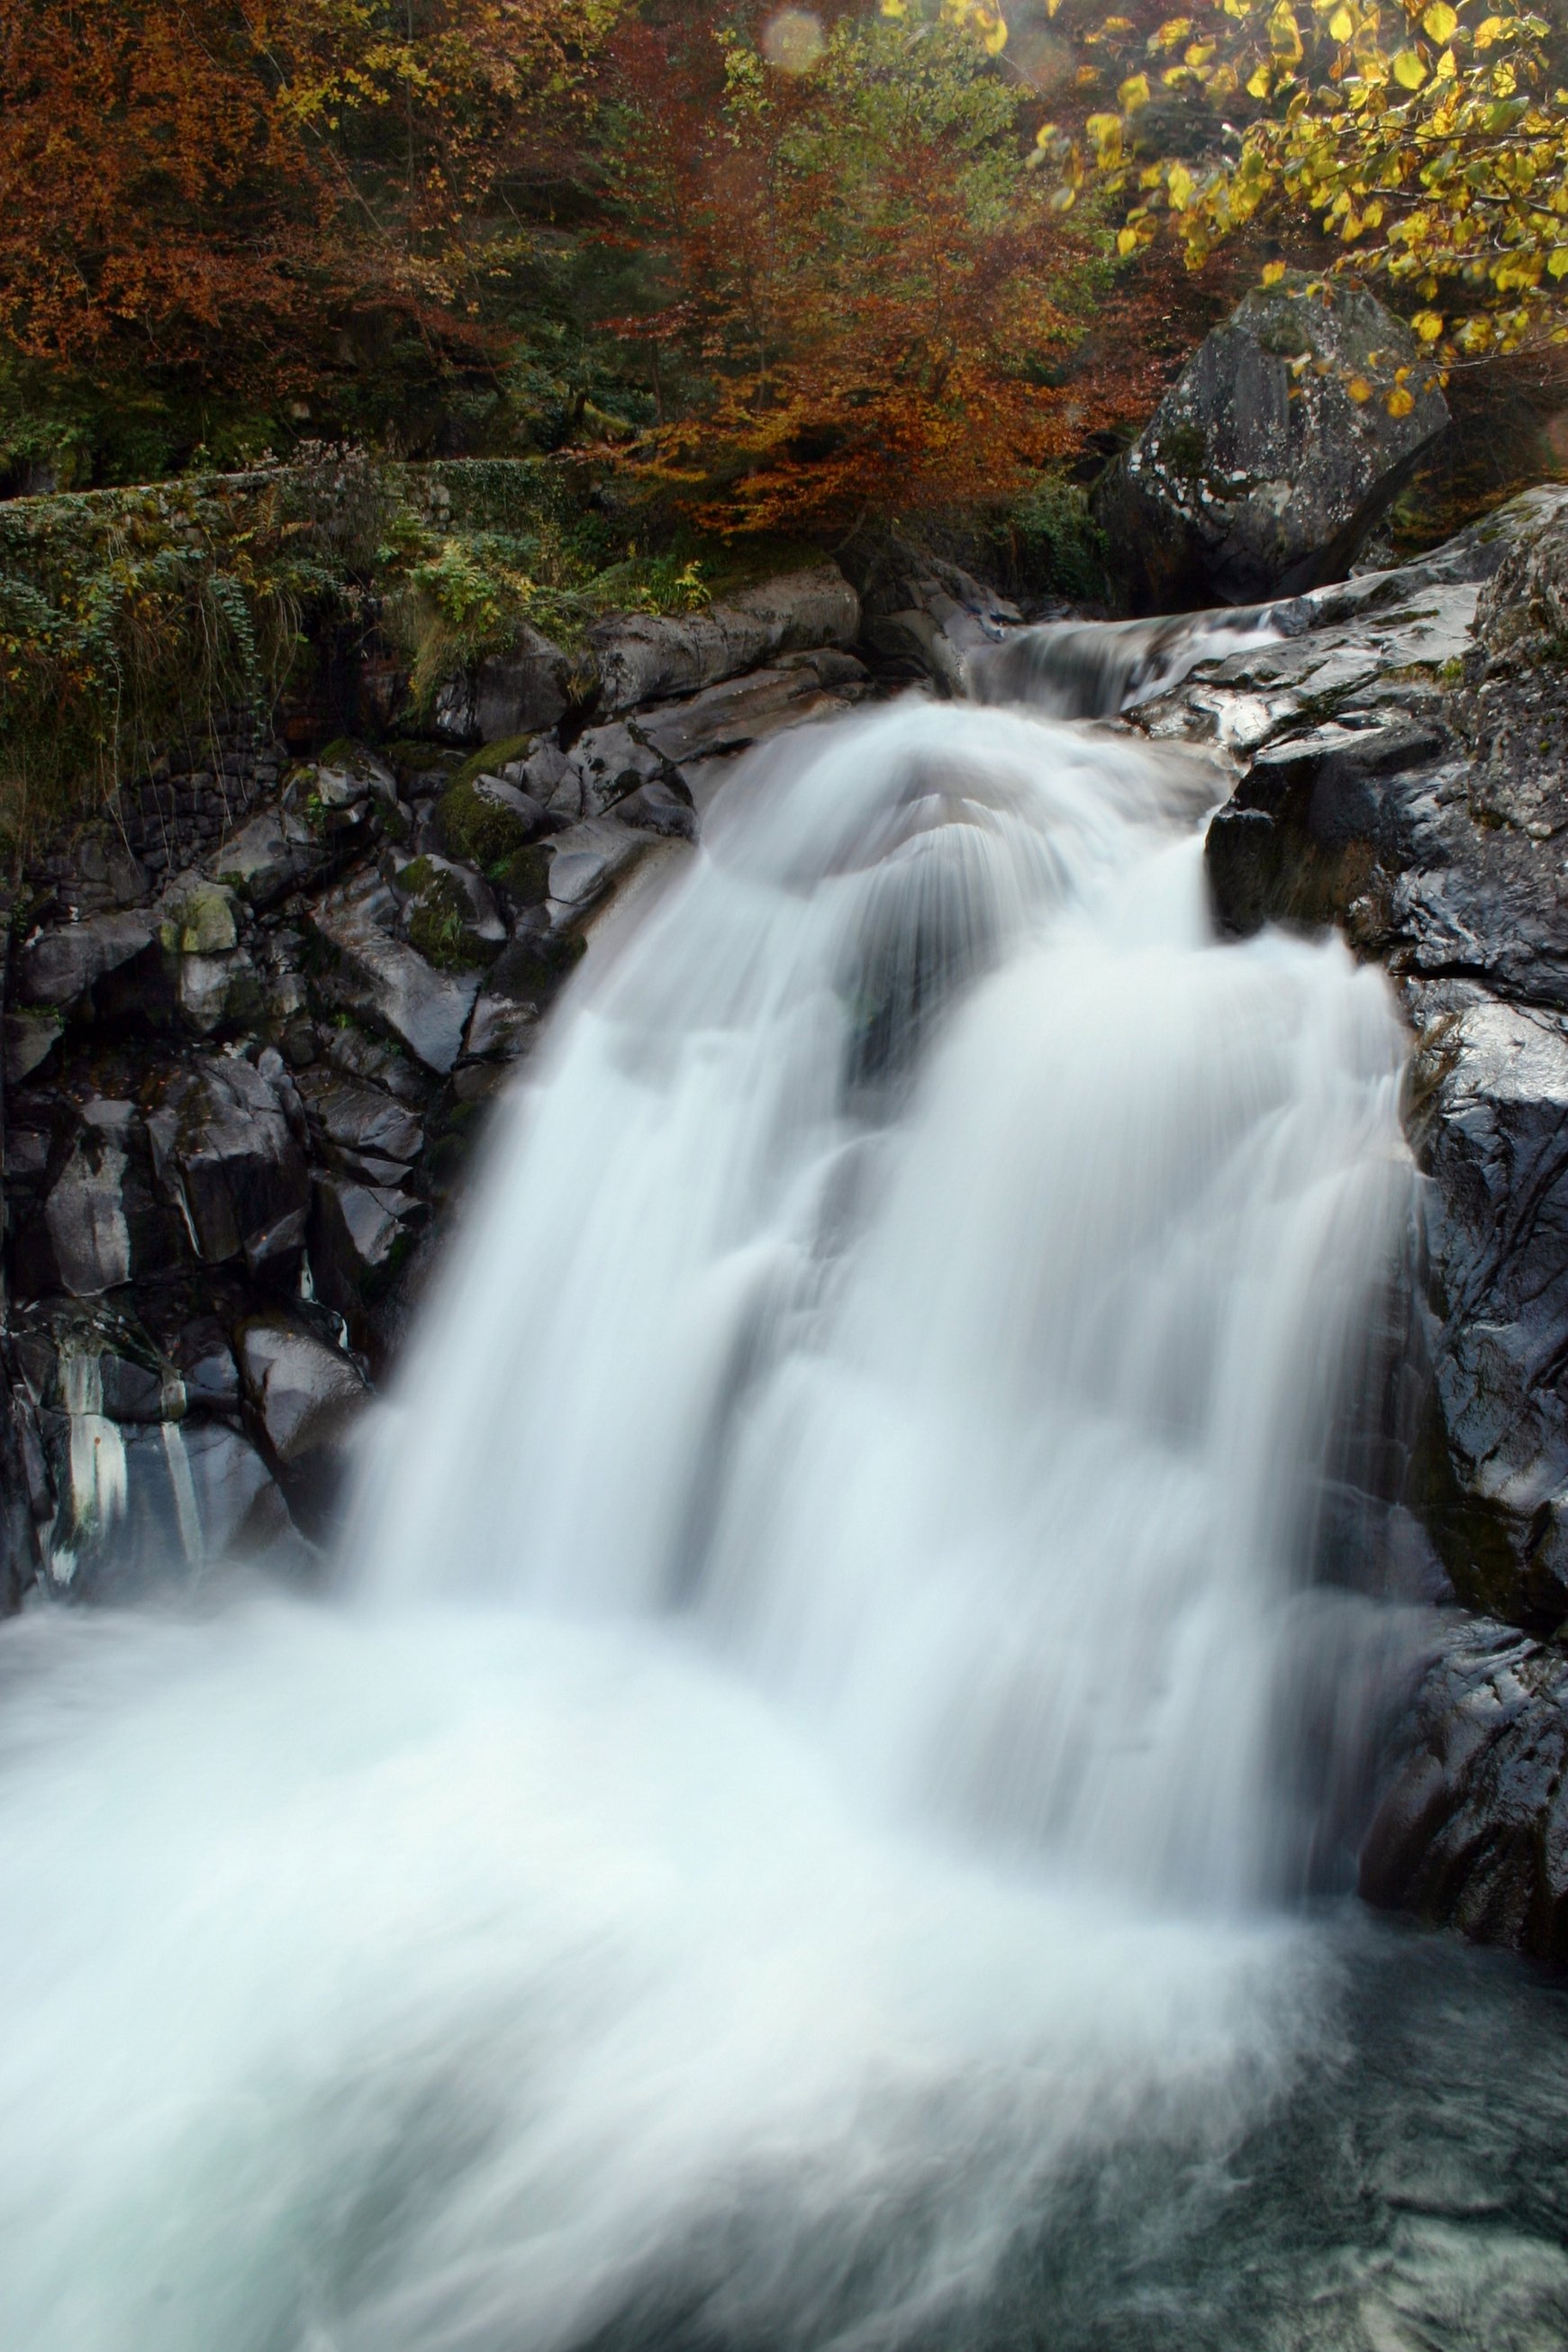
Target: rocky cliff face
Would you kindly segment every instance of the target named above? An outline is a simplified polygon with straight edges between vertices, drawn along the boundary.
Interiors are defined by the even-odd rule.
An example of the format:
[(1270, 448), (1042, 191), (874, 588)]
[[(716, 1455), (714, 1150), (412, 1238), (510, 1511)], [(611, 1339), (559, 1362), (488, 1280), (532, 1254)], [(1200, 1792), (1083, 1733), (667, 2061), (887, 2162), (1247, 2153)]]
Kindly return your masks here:
[(701, 616), (601, 623), (582, 657), (528, 645), (444, 697), (431, 738), (337, 745), (298, 762), (248, 721), (224, 722), (185, 760), (162, 761), (112, 814), (33, 874), (12, 909), (5, 1017), (8, 1412), (0, 1425), (1, 1604), (34, 1581), (82, 1593), (235, 1555), (302, 1571), (330, 1527), (351, 1425), (405, 1318), (492, 1091), (529, 1048), (550, 997), (591, 941), (598, 914), (652, 853), (679, 856), (728, 759), (761, 735), (849, 707), (867, 690), (855, 593), (831, 564), (774, 581)]
[(1400, 1434), (1393, 1499), (1431, 1535), (1458, 1600), (1517, 1632), (1461, 1624), (1424, 1689), (1364, 1865), (1367, 1892), (1558, 1960), (1568, 1959), (1568, 1802), (1562, 1635), (1568, 1623), (1568, 491), (1533, 491), (1422, 562), (1320, 592), (1275, 611), (1279, 637), (1208, 667), (1134, 716), (1151, 733), (1211, 742), (1236, 764), (1236, 790), (1210, 825), (1206, 854), (1219, 919), (1239, 932), (1270, 921), (1339, 925), (1356, 950), (1390, 969), (1415, 1034), (1406, 1126), (1424, 1172), (1416, 1349), (1426, 1373), (1418, 1418)]

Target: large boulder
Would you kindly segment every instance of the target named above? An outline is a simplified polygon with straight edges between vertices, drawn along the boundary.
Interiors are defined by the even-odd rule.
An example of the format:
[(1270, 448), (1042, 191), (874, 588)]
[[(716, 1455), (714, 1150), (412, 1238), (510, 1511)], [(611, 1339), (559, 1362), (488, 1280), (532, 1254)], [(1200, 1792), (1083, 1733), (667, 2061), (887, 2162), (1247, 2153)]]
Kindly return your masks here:
[(332, 892), (313, 909), (313, 924), (327, 950), (329, 965), (318, 982), (322, 994), (396, 1039), (427, 1071), (444, 1076), (456, 1061), (479, 984), (478, 970), (439, 970), (392, 929), (401, 920), (402, 904), (392, 891), (373, 882)]
[(272, 1053), (264, 1070), (237, 1055), (205, 1055), (171, 1075), (146, 1121), (160, 1192), (183, 1215), (197, 1258), (209, 1265), (242, 1259), (251, 1272), (297, 1264), (303, 1246), (309, 1203), (309, 1183), (298, 1126), (298, 1112), (278, 1056)]
[(1410, 331), (1369, 294), (1342, 280), (1310, 281), (1292, 274), (1248, 296), (1228, 321), (1207, 337), (1136, 442), (1095, 492), (1094, 509), (1134, 609), (1158, 612), (1288, 595), (1343, 576), (1374, 525), (1449, 421), (1433, 366)]
[(145, 1123), (135, 1103), (123, 1098), (90, 1097), (79, 1103), (62, 1098), (45, 1178), (46, 1189), (39, 1213), (27, 1220), (18, 1238), (14, 1274), (18, 1295), (31, 1298), (59, 1291), (78, 1299), (94, 1298), (138, 1279), (157, 1277), (176, 1268), (187, 1254), (179, 1213), (166, 1202), (158, 1185)]
[(437, 697), (434, 714), (437, 732), (448, 741), (491, 743), (531, 730), (553, 728), (592, 687), (592, 665), (575, 658), (538, 630), (523, 624), (510, 651), (484, 658), (475, 668), (446, 683)]
[(244, 1319), (235, 1336), (244, 1393), (300, 1524), (313, 1536), (325, 1532), (346, 1471), (348, 1438), (368, 1396), (366, 1382), (355, 1363), (298, 1316), (279, 1308)]
[(707, 609), (683, 616), (621, 615), (595, 624), (588, 635), (600, 676), (601, 709), (612, 716), (645, 703), (698, 691), (789, 653), (853, 644), (861, 618), (860, 598), (836, 565), (824, 562), (737, 593)]

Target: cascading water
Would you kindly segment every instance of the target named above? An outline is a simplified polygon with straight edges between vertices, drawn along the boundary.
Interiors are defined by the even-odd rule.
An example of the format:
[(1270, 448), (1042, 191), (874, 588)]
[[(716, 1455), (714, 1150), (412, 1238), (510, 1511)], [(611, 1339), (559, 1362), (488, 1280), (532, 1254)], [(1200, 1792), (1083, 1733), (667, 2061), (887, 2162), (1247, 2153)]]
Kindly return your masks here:
[[(1534, 2346), (1568, 2309), (1568, 2270), (1538, 2231), (1512, 2267), (1369, 2242), (1366, 2199), (1322, 2220), (1343, 2137), (1344, 1980), (1376, 1975), (1277, 1897), (1301, 1878), (1296, 1695), (1311, 1672), (1315, 1495), (1337, 1403), (1409, 1199), (1397, 1105), (1401, 1040), (1383, 984), (1333, 943), (1211, 938), (1197, 828), (1210, 783), (1128, 740), (1010, 710), (906, 704), (781, 741), (727, 788), (696, 861), (575, 1001), (492, 1144), (487, 1177), (403, 1383), (372, 1438), (335, 1598), (314, 1605), (242, 1594), (202, 1620), (33, 1615), (0, 1651), (0, 1941), (10, 2025), (0, 2053), (0, 2344), (33, 2352), (519, 2352), (851, 2347)], [(1228, 2244), (1223, 2289), (1193, 2250)]]

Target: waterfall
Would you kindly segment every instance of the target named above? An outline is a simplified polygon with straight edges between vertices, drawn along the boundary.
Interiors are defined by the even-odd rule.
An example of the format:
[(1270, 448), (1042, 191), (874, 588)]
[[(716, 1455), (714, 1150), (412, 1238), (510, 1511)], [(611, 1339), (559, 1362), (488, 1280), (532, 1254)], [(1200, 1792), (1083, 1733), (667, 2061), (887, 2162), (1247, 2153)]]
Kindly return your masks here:
[(734, 786), (700, 866), (577, 1009), (541, 1085), (518, 1097), (455, 1270), (371, 1478), (354, 1550), (373, 1591), (490, 1595), (577, 1617), (674, 1619), (816, 1729), (890, 1814), (1190, 1898), (1259, 1895), (1280, 1863), (1267, 1800), (1288, 1604), (1303, 1578), (1330, 1413), (1409, 1184), (1396, 1108), (1401, 1045), (1383, 982), (1334, 943), (1217, 944), (1207, 919), (1192, 775), (1134, 744), (1009, 711), (907, 704), (778, 751)]
[(862, 2347), (988, 2340), (964, 2315), (1074, 2166), (1135, 2146), (1199, 2167), (1280, 2097), (1331, 2030), (1318, 1948), (1276, 1899), (1298, 1877), (1289, 1742), (1324, 1449), (1411, 1182), (1397, 1116), (1401, 1041), (1385, 984), (1333, 941), (1213, 939), (1200, 860), (1208, 776), (1119, 735), (1019, 709), (906, 702), (778, 741), (726, 786), (695, 857), (570, 1004), (503, 1115), (443, 1286), (368, 1447), (336, 1595), (321, 1604), (254, 1594), (204, 1620), (34, 1617), (0, 1659), (0, 1940), (11, 2031), (0, 2052), (0, 2341), (46, 2352), (651, 2352), (651, 2347)]

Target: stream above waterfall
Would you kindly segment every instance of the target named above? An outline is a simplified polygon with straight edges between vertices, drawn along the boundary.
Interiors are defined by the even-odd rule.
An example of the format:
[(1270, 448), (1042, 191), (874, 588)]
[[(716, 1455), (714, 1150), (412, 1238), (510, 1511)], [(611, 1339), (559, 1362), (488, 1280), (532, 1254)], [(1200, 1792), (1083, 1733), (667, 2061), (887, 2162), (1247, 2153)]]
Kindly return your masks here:
[(1568, 2046), (1561, 1990), (1357, 1910), (1347, 1890), (1376, 1744), (1432, 1637), (1425, 1613), (1380, 1600), (1331, 1548), (1326, 1484), (1343, 1479), (1402, 1270), (1414, 1177), (1400, 1125), (1404, 1041), (1385, 982), (1333, 940), (1214, 938), (1200, 860), (1214, 772), (1038, 707), (1109, 692), (1099, 650), (1074, 646), (1030, 709), (902, 703), (786, 737), (748, 759), (715, 802), (699, 852), (572, 992), (491, 1136), (484, 1175), (395, 1392), (376, 1412), (331, 1589), (311, 1601), (221, 1581), (180, 1612), (33, 1611), (0, 1642), (0, 1958), (13, 1990), (0, 2070), (0, 2343), (34, 2352), (1555, 2352), (1568, 2334)]

